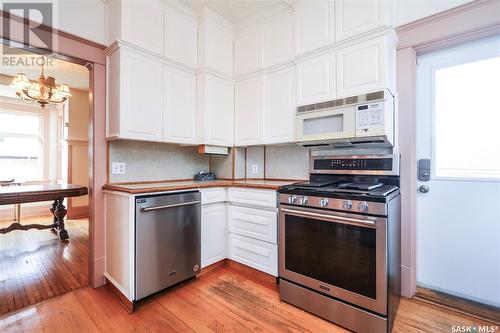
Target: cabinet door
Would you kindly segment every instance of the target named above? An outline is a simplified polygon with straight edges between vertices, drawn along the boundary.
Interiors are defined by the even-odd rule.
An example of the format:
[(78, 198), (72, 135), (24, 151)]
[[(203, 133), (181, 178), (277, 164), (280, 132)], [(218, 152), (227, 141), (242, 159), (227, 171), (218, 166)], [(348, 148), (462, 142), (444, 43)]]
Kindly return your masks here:
[(207, 16), (200, 25), (199, 28), (199, 37), (198, 60), (200, 68), (207, 68), (216, 72), (232, 78), (234, 73), (233, 58), (233, 32), (225, 26)]
[(295, 118), (296, 102), (295, 71), (293, 67), (288, 69), (268, 74), (266, 82), (266, 106), (265, 113), (266, 143), (286, 143), (295, 141)]
[(162, 117), (164, 106), (163, 64), (156, 60), (145, 55), (130, 51), (122, 51), (122, 68), (123, 76), (120, 80), (123, 87), (120, 92), (121, 96), (120, 111), (121, 124), (120, 129), (120, 137), (130, 139), (150, 141), (162, 141)]
[(201, 211), (201, 267), (203, 268), (226, 258), (227, 239), (226, 204), (216, 204), (218, 205), (202, 206)]
[(190, 67), (196, 70), (197, 64), (197, 39), (198, 27), (196, 21), (188, 17), (174, 9), (168, 8), (165, 15), (165, 56), (173, 60)]
[(317, 49), (334, 42), (333, 9), (333, 1), (301, 1), (296, 3), (295, 8), (295, 16), (296, 54), (298, 55)]
[(287, 11), (272, 18), (266, 25), (266, 63), (268, 67), (270, 67), (291, 61), (294, 55), (293, 14), (292, 12)]
[(265, 272), (274, 276), (278, 276), (278, 252), (277, 245), (243, 236), (231, 233), (229, 233), (229, 258), (233, 260), (261, 271)]
[(164, 132), (163, 141), (175, 143), (195, 143), (196, 139), (196, 75), (167, 66), (165, 66), (165, 83), (166, 93), (165, 110), (163, 118), (163, 130)]
[(238, 82), (235, 86), (235, 146), (241, 146), (262, 144), (264, 140), (263, 133), (263, 121), (264, 99), (264, 76), (261, 75)]
[(203, 100), (200, 104), (200, 116), (199, 121), (202, 121), (203, 133), (201, 140), (203, 144), (207, 144), (233, 147), (234, 129), (234, 83), (209, 74), (205, 74), (200, 76), (199, 86), (203, 93)]
[(264, 39), (263, 26), (259, 24), (248, 28), (235, 36), (234, 44), (235, 70), (235, 75), (239, 76), (257, 71), (264, 68), (263, 49), (264, 51)]
[(387, 24), (387, 7), (389, 2), (385, 0), (359, 0), (355, 1), (349, 0), (335, 0), (335, 36), (337, 41), (349, 38), (369, 31), (378, 28)]
[(297, 104), (302, 105), (311, 104), (323, 101), (334, 99), (336, 94), (335, 87), (335, 57), (333, 53), (330, 53), (319, 56), (297, 63)]
[(228, 228), (229, 232), (268, 242), (268, 243), (277, 244), (277, 215), (276, 211), (272, 211), (228, 205)]
[(394, 66), (394, 62), (388, 63), (388, 54), (387, 37), (380, 37), (342, 48), (337, 50), (337, 93), (338, 97), (343, 97), (362, 94), (382, 89), (388, 84), (387, 79), (388, 74), (386, 72), (389, 66)]
[(122, 1), (122, 14), (121, 27), (123, 32), (121, 37), (126, 41), (160, 55), (164, 55), (164, 30), (151, 27), (164, 27), (164, 7), (158, 2), (150, 0), (144, 1)]

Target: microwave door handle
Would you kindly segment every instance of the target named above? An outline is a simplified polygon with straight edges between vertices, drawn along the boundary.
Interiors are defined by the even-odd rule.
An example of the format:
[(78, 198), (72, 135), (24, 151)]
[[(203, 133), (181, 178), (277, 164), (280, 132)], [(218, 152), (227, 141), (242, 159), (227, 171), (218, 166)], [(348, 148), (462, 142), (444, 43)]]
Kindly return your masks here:
[(284, 208), (281, 208), (281, 211), (295, 215), (303, 217), (309, 217), (316, 218), (333, 222), (354, 225), (362, 227), (375, 228), (375, 222), (371, 220), (367, 220), (337, 216), (333, 215), (329, 215), (317, 213), (302, 211)]

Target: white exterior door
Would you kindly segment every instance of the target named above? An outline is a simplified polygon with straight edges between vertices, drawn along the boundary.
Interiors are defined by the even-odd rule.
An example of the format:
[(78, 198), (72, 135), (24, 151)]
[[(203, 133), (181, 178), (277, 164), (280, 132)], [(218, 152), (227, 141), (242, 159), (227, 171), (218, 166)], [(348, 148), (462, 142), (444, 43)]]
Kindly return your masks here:
[(429, 173), (429, 181), (417, 181), (416, 255), (417, 285), (499, 307), (500, 303), (500, 142), (498, 127), (500, 120), (500, 108), (498, 102), (500, 82), (500, 38), (496, 37), (477, 41), (420, 56), (417, 71), (417, 159), (431, 159), (429, 172), (419, 168), (424, 176)]

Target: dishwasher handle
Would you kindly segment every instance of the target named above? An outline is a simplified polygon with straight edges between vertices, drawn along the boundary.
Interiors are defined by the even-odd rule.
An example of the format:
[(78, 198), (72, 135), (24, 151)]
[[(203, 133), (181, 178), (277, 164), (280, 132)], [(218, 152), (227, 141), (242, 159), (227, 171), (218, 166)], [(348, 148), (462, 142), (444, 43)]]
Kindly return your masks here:
[(163, 209), (179, 207), (186, 206), (194, 205), (202, 202), (198, 200), (197, 201), (193, 201), (181, 203), (165, 205), (155, 206), (150, 207), (146, 207), (142, 208), (142, 211), (146, 212), (151, 211)]

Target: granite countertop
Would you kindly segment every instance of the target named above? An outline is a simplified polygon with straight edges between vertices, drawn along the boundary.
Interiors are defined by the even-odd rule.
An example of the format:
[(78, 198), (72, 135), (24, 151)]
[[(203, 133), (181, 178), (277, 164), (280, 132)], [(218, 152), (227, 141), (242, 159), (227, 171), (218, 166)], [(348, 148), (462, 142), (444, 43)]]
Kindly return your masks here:
[(274, 180), (270, 179), (262, 180), (242, 179), (244, 180), (221, 180), (205, 181), (183, 180), (177, 181), (155, 182), (120, 183), (109, 183), (103, 186), (104, 190), (123, 192), (133, 194), (138, 194), (159, 192), (183, 190), (216, 187), (245, 187), (277, 190), (281, 186), (297, 182), (302, 180)]

